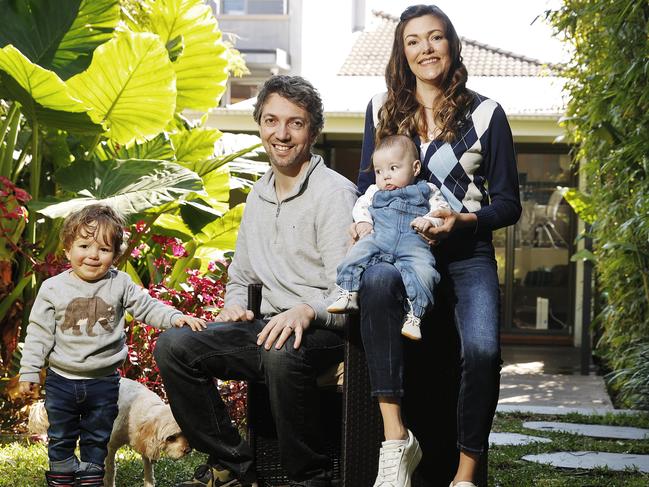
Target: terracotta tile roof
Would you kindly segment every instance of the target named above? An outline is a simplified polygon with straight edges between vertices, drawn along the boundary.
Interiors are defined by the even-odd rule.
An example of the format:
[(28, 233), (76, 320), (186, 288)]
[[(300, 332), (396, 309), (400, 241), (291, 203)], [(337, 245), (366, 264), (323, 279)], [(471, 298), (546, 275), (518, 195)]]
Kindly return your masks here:
[[(398, 18), (383, 12), (373, 12), (375, 19), (375, 24), (360, 33), (338, 74), (342, 76), (384, 76), (385, 70), (390, 54), (394, 33)], [(462, 54), (464, 62), (470, 76), (539, 76), (545, 74), (557, 74), (559, 66), (546, 63), (462, 37)]]

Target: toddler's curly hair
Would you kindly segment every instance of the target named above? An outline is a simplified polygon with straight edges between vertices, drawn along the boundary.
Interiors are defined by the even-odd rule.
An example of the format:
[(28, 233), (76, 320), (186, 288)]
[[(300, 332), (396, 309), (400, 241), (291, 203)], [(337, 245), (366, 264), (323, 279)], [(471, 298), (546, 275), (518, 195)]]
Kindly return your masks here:
[(61, 241), (65, 250), (69, 250), (76, 238), (99, 238), (106, 239), (105, 243), (110, 244), (115, 253), (115, 259), (121, 254), (124, 238), (124, 228), (126, 224), (124, 217), (110, 206), (103, 204), (91, 204), (67, 216), (64, 221), (60, 234)]

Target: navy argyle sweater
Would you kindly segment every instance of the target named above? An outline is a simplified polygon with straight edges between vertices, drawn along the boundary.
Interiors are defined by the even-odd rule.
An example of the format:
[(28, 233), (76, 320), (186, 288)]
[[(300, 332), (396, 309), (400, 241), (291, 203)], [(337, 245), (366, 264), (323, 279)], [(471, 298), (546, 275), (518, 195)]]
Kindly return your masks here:
[[(493, 253), (491, 242), (491, 231), (516, 223), (521, 212), (518, 177), (512, 133), (503, 109), (497, 102), (473, 92), (474, 96), (473, 104), (457, 139), (451, 143), (435, 140), (423, 145), (417, 135), (413, 139), (421, 151), (422, 177), (439, 187), (452, 208), (458, 212), (474, 212), (479, 220), (475, 231), (455, 231), (443, 246), (455, 249), (451, 253), (458, 254)], [(374, 172), (363, 170), (370, 166), (374, 146), (375, 126), (379, 107), (385, 98), (385, 94), (379, 94), (370, 101), (366, 112), (361, 164), (358, 181), (358, 190), (363, 193), (369, 185), (374, 183)]]

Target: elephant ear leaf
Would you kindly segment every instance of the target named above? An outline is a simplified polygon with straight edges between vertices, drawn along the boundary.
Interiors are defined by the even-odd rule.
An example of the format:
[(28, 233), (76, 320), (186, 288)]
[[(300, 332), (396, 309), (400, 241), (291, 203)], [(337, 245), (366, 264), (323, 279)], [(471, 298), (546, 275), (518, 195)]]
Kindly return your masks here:
[(12, 44), (0, 49), (0, 78), (3, 96), (19, 102), (22, 106), (22, 110), (25, 116), (32, 120), (36, 120), (46, 125), (66, 130), (96, 133), (101, 131), (101, 127), (93, 123), (87, 113), (88, 107), (72, 94), (68, 86), (53, 72), (33, 63), (17, 49)]
[(75, 96), (91, 108), (89, 114), (94, 122), (100, 124), (105, 128), (107, 137), (121, 144), (128, 144), (135, 140), (145, 140), (154, 136), (165, 129), (174, 114), (176, 95), (175, 74), (164, 45), (156, 35), (148, 33), (133, 33), (124, 31), (118, 34), (113, 38), (96, 49), (91, 64), (87, 70), (71, 78), (67, 82)]
[[(90, 65), (93, 53), (97, 47), (111, 39), (115, 28), (120, 20), (120, 8), (118, 0), (82, 0), (76, 17), (59, 44), (52, 61), (52, 68), (62, 79), (66, 80), (70, 77), (83, 71)], [(50, 3), (57, 3), (50, 0), (44, 0)]]
[[(170, 48), (170, 56), (174, 57), (173, 67), (176, 73), (178, 94), (176, 110), (180, 111), (185, 108), (200, 110), (208, 110), (218, 105), (221, 96), (224, 92), (228, 75), (227, 50), (221, 39), (221, 35), (216, 21), (209, 6), (202, 0), (159, 0), (152, 4), (149, 29), (159, 35), (165, 45)], [(182, 39), (182, 52), (177, 48), (178, 44)]]
[(59, 0), (55, 1), (43, 0), (0, 0), (0, 10), (2, 14), (2, 20), (0, 24), (0, 46), (13, 45), (19, 50), (32, 62), (46, 68), (50, 66), (58, 45), (65, 34), (73, 23), (79, 9), (81, 0)]
[(64, 80), (86, 69), (89, 64), (93, 52), (97, 47), (110, 39), (119, 20), (120, 13), (118, 0), (0, 0), (0, 10), (2, 14), (0, 25), (0, 48), (11, 44), (23, 53), (30, 61), (54, 72)]
[(110, 204), (125, 215), (140, 213), (152, 208), (174, 201), (187, 194), (202, 191), (203, 185), (200, 177), (191, 171), (177, 164), (164, 161), (130, 159), (132, 160), (79, 161), (57, 172), (54, 176), (64, 190), (79, 193), (82, 197), (64, 202), (58, 202), (39, 208), (38, 212), (52, 218), (63, 217), (80, 206), (99, 201)]

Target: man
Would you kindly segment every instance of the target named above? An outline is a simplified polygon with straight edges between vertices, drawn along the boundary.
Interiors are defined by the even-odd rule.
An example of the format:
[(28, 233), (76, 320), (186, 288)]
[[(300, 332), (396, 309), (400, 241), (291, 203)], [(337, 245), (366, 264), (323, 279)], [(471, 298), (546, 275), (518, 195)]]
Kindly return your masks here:
[[(336, 268), (346, 252), (352, 208), (356, 199), (356, 187), (343, 177), (326, 167), (321, 157), (311, 154), (311, 149), (324, 124), (322, 103), (317, 92), (309, 82), (300, 77), (276, 76), (266, 82), (258, 95), (254, 113), (264, 147), (270, 159), (271, 168), (254, 186), (248, 197), (229, 274), (224, 307), (214, 322), (201, 332), (185, 333), (180, 329), (162, 334), (157, 343), (155, 353), (174, 415), (193, 448), (209, 454), (208, 464), (197, 468), (193, 479), (178, 486), (252, 486), (256, 479), (251, 450), (232, 425), (212, 378), (264, 381), (269, 389), (271, 408), (278, 435), (281, 459), (293, 486), (326, 487), (330, 485), (330, 460), (324, 453), (318, 429), (318, 405), (315, 392), (317, 374), (343, 358), (343, 342), (340, 331), (345, 321), (325, 310), (335, 297)], [(264, 320), (255, 320), (251, 311), (247, 311), (247, 285), (260, 282), (263, 286), (261, 309)]]

